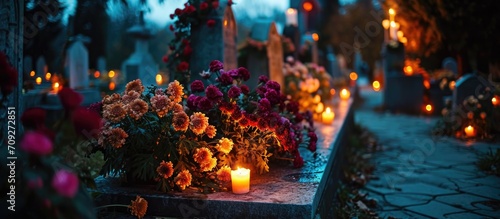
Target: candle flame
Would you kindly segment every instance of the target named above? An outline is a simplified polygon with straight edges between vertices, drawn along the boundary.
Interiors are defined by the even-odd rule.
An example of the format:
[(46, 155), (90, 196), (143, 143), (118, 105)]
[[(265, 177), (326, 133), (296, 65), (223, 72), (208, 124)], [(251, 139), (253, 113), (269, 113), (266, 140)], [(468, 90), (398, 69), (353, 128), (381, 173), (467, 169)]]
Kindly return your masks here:
[(451, 81), (449, 84), (449, 88), (450, 90), (454, 90), (456, 83), (455, 81)]
[(100, 72), (99, 71), (95, 71), (94, 73), (94, 77), (97, 78), (101, 77), (100, 76)]
[(340, 93), (340, 95), (341, 99), (345, 100), (349, 99), (350, 95), (350, 92), (346, 89), (342, 89)]
[(31, 77), (34, 77), (35, 75), (35, 71), (31, 71), (30, 74)]
[(391, 15), (395, 15), (395, 10), (392, 8), (389, 9), (389, 14)]
[(390, 21), (386, 19), (382, 21), (382, 25), (384, 28), (385, 29), (389, 29)]
[(496, 106), (500, 104), (499, 100), (496, 96), (492, 98), (492, 103), (495, 107)]
[(156, 77), (156, 81), (158, 85), (161, 85), (163, 81), (162, 76), (161, 74), (157, 74)]
[(42, 78), (41, 77), (37, 77), (35, 80), (36, 84), (39, 85), (42, 83)]
[(325, 111), (327, 113), (331, 113), (331, 108), (329, 107), (327, 107)]
[(333, 89), (330, 89), (330, 93), (332, 96), (335, 95), (336, 92), (335, 89), (331, 88)]
[(380, 89), (380, 82), (378, 81), (374, 81), (372, 84), (374, 91), (379, 91)]
[(313, 7), (312, 3), (310, 2), (306, 2), (308, 1), (304, 2), (302, 6), (303, 6), (303, 9), (307, 12), (308, 12), (312, 11)]
[(115, 84), (114, 82), (110, 82), (109, 85), (109, 90), (114, 90), (116, 85)]
[(353, 81), (358, 79), (358, 75), (354, 72), (351, 72), (349, 76), (352, 81), (353, 79)]
[(405, 68), (404, 66), (404, 71), (405, 75), (409, 76), (413, 75), (413, 70), (412, 66), (406, 66)]
[(427, 112), (431, 112), (432, 110), (432, 105), (428, 104), (427, 104), (425, 108)]
[(115, 72), (112, 70), (108, 72), (108, 76), (109, 78), (113, 78), (115, 76)]
[(391, 20), (390, 25), (391, 27), (396, 28), (397, 27), (396, 22), (392, 21)]
[(45, 78), (47, 81), (50, 81), (51, 75), (52, 77), (51, 73), (46, 73)]
[(319, 35), (317, 33), (313, 33), (312, 36), (312, 37), (314, 41), (318, 41), (319, 39)]
[(286, 12), (288, 14), (292, 14), (296, 13), (296, 9), (292, 8), (288, 8)]

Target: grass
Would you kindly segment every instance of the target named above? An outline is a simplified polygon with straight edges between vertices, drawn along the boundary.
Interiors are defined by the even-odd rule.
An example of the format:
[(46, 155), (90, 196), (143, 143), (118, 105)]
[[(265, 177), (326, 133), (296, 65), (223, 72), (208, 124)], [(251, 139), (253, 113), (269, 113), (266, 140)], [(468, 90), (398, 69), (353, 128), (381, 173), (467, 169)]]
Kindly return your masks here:
[(490, 148), (488, 152), (483, 154), (478, 155), (478, 160), (476, 163), (477, 167), (481, 170), (486, 172), (490, 174), (494, 174), (495, 175), (500, 176), (500, 149), (497, 149), (495, 153), (491, 148)]

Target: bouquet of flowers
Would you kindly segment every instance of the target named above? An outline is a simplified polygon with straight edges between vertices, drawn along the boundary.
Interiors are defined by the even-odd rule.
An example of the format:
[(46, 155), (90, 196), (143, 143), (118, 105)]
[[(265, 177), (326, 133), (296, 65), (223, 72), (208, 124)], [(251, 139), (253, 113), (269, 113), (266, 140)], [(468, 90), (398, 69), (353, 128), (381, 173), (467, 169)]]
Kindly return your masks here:
[(280, 84), (261, 76), (259, 85), (253, 92), (242, 82), (249, 79), (250, 74), (244, 67), (224, 72), (222, 62), (212, 61), (209, 70), (200, 74), (209, 81), (215, 77), (216, 82), (207, 86), (201, 81), (197, 80), (190, 84), (190, 93), (177, 81), (171, 82), (165, 90), (152, 86), (145, 89), (140, 80), (128, 82), (124, 93), (105, 96), (102, 102), (102, 113), (106, 123), (101, 133), (99, 143), (105, 151), (107, 159), (104, 169), (109, 174), (119, 174), (131, 183), (156, 180), (160, 191), (169, 191), (174, 189), (183, 190), (190, 186), (196, 187), (201, 191), (214, 191), (225, 190), (231, 178), (230, 171), (238, 167), (246, 167), (262, 173), (269, 172), (269, 159), (278, 158), (291, 161), (297, 167), (303, 166), (303, 161), (298, 150), (299, 145), (315, 151), (317, 137), (314, 132), (310, 114), (299, 112), (298, 104), (288, 99), (280, 91)]

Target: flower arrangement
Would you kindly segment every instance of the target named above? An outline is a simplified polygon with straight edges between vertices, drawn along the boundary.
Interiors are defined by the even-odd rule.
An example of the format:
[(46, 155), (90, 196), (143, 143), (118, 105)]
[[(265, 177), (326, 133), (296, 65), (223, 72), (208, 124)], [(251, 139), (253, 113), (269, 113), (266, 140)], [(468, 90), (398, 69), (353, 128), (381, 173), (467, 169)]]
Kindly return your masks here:
[[(189, 68), (190, 64), (190, 58), (193, 51), (191, 44), (191, 29), (200, 25), (206, 25), (209, 27), (214, 27), (216, 21), (208, 18), (211, 13), (219, 8), (220, 4), (218, 0), (188, 0), (183, 9), (177, 8), (170, 16), (171, 19), (176, 19), (174, 23), (168, 28), (173, 31), (175, 36), (169, 44), (170, 51), (169, 54), (163, 57), (163, 62), (165, 62), (171, 71), (175, 73), (175, 80), (178, 80), (181, 84), (186, 85), (188, 84), (190, 76)], [(230, 0), (227, 3), (229, 7), (234, 3)]]
[(160, 191), (184, 190), (188, 187), (194, 187), (201, 191), (208, 192), (226, 190), (230, 180), (230, 170), (239, 167), (247, 167), (261, 173), (269, 172), (269, 161), (274, 158), (289, 161), (297, 167), (302, 166), (304, 162), (298, 151), (299, 146), (307, 147), (314, 152), (317, 139), (309, 114), (299, 112), (297, 103), (290, 100), (280, 93), (280, 84), (261, 76), (259, 86), (252, 92), (243, 82), (249, 79), (250, 74), (244, 67), (224, 72), (222, 63), (214, 60), (210, 65), (209, 71), (201, 72), (202, 76), (208, 80), (215, 77), (216, 83), (205, 86), (203, 82), (198, 80), (191, 83), (188, 90), (177, 81), (171, 82), (165, 90), (152, 86), (145, 89), (139, 80), (129, 82), (124, 93), (105, 96), (102, 102), (103, 116), (106, 122), (98, 142), (106, 152), (107, 161), (104, 167), (105, 172), (112, 174), (119, 174), (130, 183), (156, 180)]
[(319, 67), (313, 64), (305, 65), (298, 61), (295, 61), (290, 57), (285, 64), (283, 70), (285, 77), (285, 93), (291, 96), (291, 98), (298, 101), (301, 111), (312, 111), (321, 110), (320, 114), (324, 108), (323, 104), (331, 100), (333, 96), (330, 91), (332, 87), (331, 84), (331, 78), (327, 72), (325, 71), (323, 67)]

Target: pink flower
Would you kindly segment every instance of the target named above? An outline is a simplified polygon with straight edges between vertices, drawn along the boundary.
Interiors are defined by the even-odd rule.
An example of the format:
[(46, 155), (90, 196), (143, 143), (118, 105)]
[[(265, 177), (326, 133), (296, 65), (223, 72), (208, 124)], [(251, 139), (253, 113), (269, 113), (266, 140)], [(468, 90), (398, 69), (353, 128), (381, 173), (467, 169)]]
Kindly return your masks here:
[(46, 112), (44, 109), (40, 108), (29, 108), (22, 114), (21, 119), (22, 124), (27, 128), (34, 129), (36, 129), (45, 126)]
[(210, 72), (214, 72), (219, 71), (223, 69), (223, 63), (218, 60), (213, 60), (209, 65)]
[(52, 180), (52, 186), (56, 191), (58, 194), (64, 197), (71, 198), (75, 196), (78, 191), (79, 183), (79, 181), (78, 176), (71, 172), (63, 169), (57, 171), (54, 176)]
[(259, 102), (259, 103), (258, 107), (259, 111), (264, 113), (270, 111), (271, 109), (271, 105), (270, 101), (266, 98), (262, 98)]
[(236, 86), (232, 86), (228, 91), (228, 97), (231, 98), (235, 98), (239, 97), (240, 93), (241, 95), (241, 90), (240, 88)]
[(213, 106), (212, 102), (206, 97), (201, 97), (197, 102), (197, 108), (201, 111), (206, 111), (210, 110)]
[(267, 92), (266, 91), (264, 95), (270, 102), (270, 103), (274, 105), (274, 104), (278, 104), (280, 101), (280, 96), (277, 91), (276, 91), (272, 89), (268, 89)]
[(176, 16), (177, 15), (178, 16), (182, 14), (183, 12), (184, 11), (179, 8), (176, 8), (174, 12)]
[(187, 107), (192, 110), (194, 111), (196, 110), (196, 106), (198, 101), (197, 100), (202, 97), (200, 97), (192, 94), (188, 97), (187, 102)]
[(169, 59), (168, 55), (164, 55), (162, 58), (162, 60), (165, 64), (166, 63), (170, 60)]
[(228, 85), (233, 83), (233, 79), (230, 75), (229, 73), (225, 72), (224, 72), (220, 74), (219, 78), (216, 79), (223, 85)]
[(183, 51), (183, 55), (186, 56), (190, 56), (193, 50), (191, 46), (190, 45), (186, 45)]
[(212, 7), (214, 8), (218, 8), (219, 6), (219, 2), (220, 1), (216, 0), (212, 2)]
[(269, 82), (269, 78), (267, 76), (263, 75), (261, 75), (260, 77), (259, 75), (258, 81), (259, 79), (259, 83), (267, 83), (268, 80)]
[(187, 71), (189, 68), (189, 63), (184, 61), (183, 61), (177, 66), (177, 70), (183, 72)]
[(37, 132), (29, 131), (30, 132), (26, 132), (20, 144), (21, 149), (22, 149), (28, 153), (37, 155), (41, 156), (50, 154), (52, 152), (53, 148), (53, 144), (51, 140), (46, 136), (42, 134)]
[(80, 93), (76, 92), (72, 89), (67, 87), (63, 87), (61, 91), (59, 91), (58, 95), (61, 103), (65, 109), (66, 110), (73, 110), (79, 106), (82, 102), (83, 101), (83, 97)]
[(280, 91), (280, 84), (278, 82), (274, 81), (270, 81), (272, 80), (266, 82), (266, 87), (272, 89), (273, 89), (278, 92)]
[(196, 80), (191, 83), (190, 88), (192, 92), (203, 92), (205, 90), (203, 82), (200, 80)]

